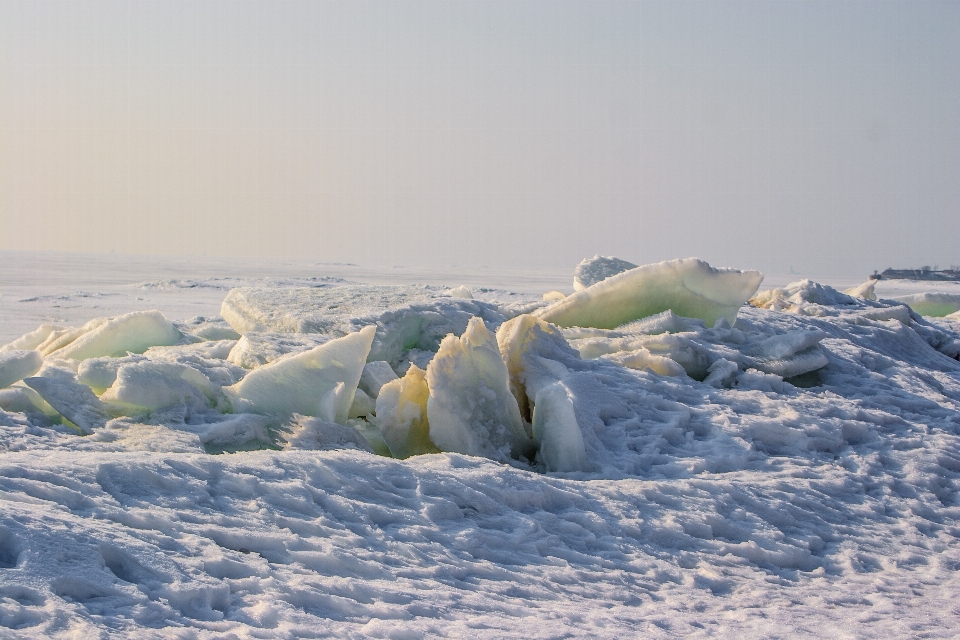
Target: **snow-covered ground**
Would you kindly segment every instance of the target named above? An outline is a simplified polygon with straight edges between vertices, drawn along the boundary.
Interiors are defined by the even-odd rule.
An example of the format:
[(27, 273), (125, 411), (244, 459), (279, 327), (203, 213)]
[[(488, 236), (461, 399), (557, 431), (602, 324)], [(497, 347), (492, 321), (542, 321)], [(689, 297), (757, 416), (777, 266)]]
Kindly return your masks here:
[[(0, 352), (0, 372), (27, 371), (28, 380), (0, 391), (0, 607), (0, 637), (568, 637), (708, 636), (954, 637), (960, 618), (960, 320), (921, 318), (902, 305), (848, 297), (812, 283), (785, 287), (800, 276), (767, 276), (760, 290), (782, 287), (741, 308), (732, 327), (664, 314), (613, 329), (551, 328), (541, 321), (545, 291), (573, 292), (573, 270), (533, 273), (487, 270), (375, 270), (353, 265), (3, 252), (0, 256), (0, 345), (46, 324), (77, 327), (94, 318), (157, 309), (185, 336), (179, 344), (149, 348), (144, 357), (58, 359), (52, 344), (38, 373), (28, 351)], [(296, 351), (330, 359), (334, 343), (346, 370), (364, 323), (379, 327), (371, 349), (413, 385), (429, 383), (436, 407), (467, 397), (461, 387), (494, 365), (470, 354), (490, 343), (504, 354), (504, 390), (482, 387), (500, 410), (510, 400), (543, 447), (533, 460), (492, 447), (486, 458), (448, 452), (395, 459), (363, 451), (367, 444), (323, 451), (329, 444), (329, 421), (225, 412), (224, 406), (265, 401), (248, 387), (256, 380), (288, 379)], [(959, 293), (952, 283), (879, 282), (874, 291), (880, 299), (923, 292)], [(377, 418), (345, 420), (368, 438), (389, 406), (377, 401)], [(414, 313), (419, 343), (398, 350), (388, 337), (408, 330)], [(292, 317), (327, 335), (269, 332)], [(96, 326), (59, 349), (95, 349)], [(232, 298), (230, 326), (216, 318), (230, 289)], [(858, 280), (818, 278), (839, 290), (856, 287)], [(145, 392), (165, 385), (177, 399), (162, 401)], [(140, 314), (137, 331), (165, 335)], [(89, 425), (82, 437), (59, 414)], [(543, 453), (580, 445), (579, 457)], [(406, 305), (383, 314), (374, 299)], [(351, 288), (351, 283), (432, 287)], [(470, 300), (444, 293), (465, 284)], [(32, 404), (36, 388), (54, 407)], [(443, 339), (447, 324), (463, 339)], [(470, 314), (484, 319), (465, 329)]]

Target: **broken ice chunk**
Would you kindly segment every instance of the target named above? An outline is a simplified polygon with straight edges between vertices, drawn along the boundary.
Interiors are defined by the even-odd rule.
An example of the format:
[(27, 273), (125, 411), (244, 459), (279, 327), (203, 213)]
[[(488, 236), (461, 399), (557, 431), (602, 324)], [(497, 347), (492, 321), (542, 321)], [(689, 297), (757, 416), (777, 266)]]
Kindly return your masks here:
[(925, 292), (896, 297), (892, 300), (906, 304), (917, 313), (923, 316), (936, 317), (944, 317), (960, 311), (960, 294), (956, 294), (933, 292)]
[(441, 342), (439, 351), (427, 368), (426, 376), (429, 392), (427, 407), (430, 439), (442, 450), (489, 458), (502, 461), (523, 456), (532, 457), (532, 442), (525, 431), (516, 400), (508, 388), (508, 373), (494, 336), (484, 325), (480, 318), (473, 317), (461, 337), (449, 335)]
[(354, 398), (349, 410), (348, 417), (355, 418), (364, 417), (375, 413), (375, 401), (361, 389), (357, 388), (355, 392)]
[(36, 349), (53, 333), (57, 331), (63, 331), (63, 327), (50, 324), (43, 324), (35, 330), (20, 337), (12, 342), (0, 347), (0, 352), (19, 350), (32, 350)]
[(680, 376), (685, 374), (684, 368), (670, 357), (652, 354), (647, 348), (642, 347), (632, 351), (623, 351), (612, 354), (601, 356), (603, 360), (610, 361), (625, 367), (637, 370), (648, 370), (662, 376)]
[(876, 300), (877, 298), (874, 290), (877, 280), (871, 279), (859, 285), (841, 292), (852, 297), (862, 298), (866, 300)]
[(286, 354), (305, 351), (330, 341), (333, 337), (319, 334), (264, 333), (250, 332), (239, 339), (229, 352), (226, 358), (229, 362), (247, 369), (252, 369), (270, 363)]
[(585, 259), (579, 263), (575, 270), (573, 285), (575, 291), (581, 291), (612, 276), (637, 267), (638, 265), (613, 257), (596, 255), (592, 258)]
[(103, 427), (110, 417), (105, 406), (88, 387), (65, 377), (33, 377), (24, 379), (24, 383), (35, 391), (65, 418), (78, 427), (83, 433), (88, 434), (92, 433), (94, 429)]
[(382, 387), (387, 383), (398, 379), (397, 375), (387, 361), (372, 361), (365, 364), (358, 384), (358, 388), (362, 389), (372, 398), (377, 399)]
[(594, 470), (595, 466), (591, 462), (587, 454), (582, 432), (577, 420), (573, 401), (567, 388), (559, 381), (540, 390), (536, 395), (533, 419), (533, 432), (540, 445), (538, 458), (548, 472), (581, 472)]
[(118, 371), (123, 365), (146, 360), (145, 356), (131, 355), (121, 358), (104, 357), (88, 359), (79, 364), (77, 375), (77, 381), (88, 386), (97, 394), (101, 394), (114, 384)]
[(192, 368), (178, 364), (147, 361), (125, 363), (118, 370), (113, 385), (101, 395), (101, 400), (115, 406), (126, 415), (134, 415), (183, 404), (188, 410), (200, 411), (211, 407), (215, 402), (215, 393), (212, 384), (204, 375)]
[(320, 418), (325, 421), (344, 423), (347, 419), (360, 376), (376, 330), (375, 326), (368, 326), (355, 333), (326, 343), (304, 352), (286, 356), (254, 370), (238, 383), (224, 389), (237, 411), (288, 416), (296, 413)]
[(43, 357), (39, 351), (33, 350), (13, 350), (0, 353), (0, 388), (5, 388), (18, 381), (33, 375), (38, 372), (43, 364)]
[(160, 345), (172, 345), (180, 341), (180, 334), (168, 320), (158, 310), (134, 312), (110, 318), (98, 319), (84, 326), (89, 328), (65, 345), (47, 353), (55, 357), (79, 360), (103, 356), (124, 356), (128, 352), (141, 353), (150, 347)]
[(376, 406), (376, 413), (382, 436), (394, 457), (403, 458), (426, 453), (435, 453), (440, 451), (430, 439), (427, 407), (429, 395), (425, 372), (415, 365), (411, 365), (404, 377), (387, 383), (380, 390)]
[(711, 326), (721, 317), (725, 317), (732, 325), (735, 320), (739, 307), (755, 293), (763, 277), (761, 272), (714, 268), (695, 257), (641, 266), (608, 278), (535, 313), (538, 317), (563, 327), (577, 326), (610, 329), (670, 309), (677, 315), (701, 319)]
[(460, 298), (465, 299), (474, 299), (470, 289), (464, 285), (460, 285), (447, 291), (447, 294), (452, 297)]
[(767, 338), (743, 348), (744, 361), (748, 366), (764, 372), (780, 376), (785, 378), (799, 375), (822, 368), (828, 364), (828, 359), (819, 346), (820, 341), (828, 336), (825, 332), (817, 331), (794, 330)]

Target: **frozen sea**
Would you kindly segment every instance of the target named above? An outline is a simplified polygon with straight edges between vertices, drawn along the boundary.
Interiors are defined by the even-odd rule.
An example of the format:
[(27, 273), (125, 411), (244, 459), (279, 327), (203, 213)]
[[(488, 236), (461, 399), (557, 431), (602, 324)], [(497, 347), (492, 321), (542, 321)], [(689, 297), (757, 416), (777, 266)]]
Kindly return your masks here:
[[(606, 404), (592, 409), (609, 461), (591, 473), (555, 473), (454, 453), (436, 453), (399, 460), (355, 450), (264, 449), (214, 455), (183, 418), (115, 419), (84, 436), (12, 409), (0, 411), (0, 637), (166, 638), (435, 637), (955, 637), (960, 626), (960, 364), (950, 350), (960, 328), (958, 320), (911, 318), (882, 303), (867, 307), (821, 299), (803, 313), (744, 306), (733, 329), (740, 338), (705, 328), (686, 333), (699, 352), (737, 357), (738, 339), (756, 360), (759, 337), (814, 334), (827, 363), (814, 378), (790, 379), (744, 367), (724, 384), (625, 368), (600, 359), (586, 369)], [(467, 286), (477, 299), (515, 306), (551, 290), (571, 293), (572, 269), (547, 271), (451, 268), (430, 270), (310, 262), (12, 252), (0, 252), (0, 345), (47, 323), (76, 327), (94, 318), (155, 309), (174, 321), (216, 317), (229, 290), (239, 287), (324, 289), (352, 283)], [(879, 299), (927, 291), (960, 294), (955, 283), (880, 282), (875, 289)], [(778, 288), (805, 277), (841, 290), (860, 285), (861, 279), (768, 274), (760, 289)]]

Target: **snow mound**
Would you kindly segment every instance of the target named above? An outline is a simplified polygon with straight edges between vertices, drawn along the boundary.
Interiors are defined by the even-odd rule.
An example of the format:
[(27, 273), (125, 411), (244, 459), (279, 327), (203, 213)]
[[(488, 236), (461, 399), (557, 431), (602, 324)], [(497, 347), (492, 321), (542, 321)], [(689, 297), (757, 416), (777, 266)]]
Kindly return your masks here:
[(546, 321), (565, 327), (577, 326), (610, 329), (669, 309), (681, 316), (703, 319), (710, 326), (723, 316), (731, 325), (735, 321), (739, 307), (753, 295), (763, 278), (760, 272), (729, 269), (716, 269), (695, 257), (642, 266), (617, 274), (572, 295), (535, 313)]
[(592, 258), (585, 259), (579, 263), (574, 273), (573, 287), (575, 291), (580, 291), (617, 274), (636, 268), (638, 265), (613, 257), (607, 257), (596, 255)]
[(317, 418), (294, 414), (293, 419), (284, 438), (287, 449), (333, 450), (338, 449), (354, 449), (373, 454), (374, 451), (360, 433), (351, 426), (327, 421)]

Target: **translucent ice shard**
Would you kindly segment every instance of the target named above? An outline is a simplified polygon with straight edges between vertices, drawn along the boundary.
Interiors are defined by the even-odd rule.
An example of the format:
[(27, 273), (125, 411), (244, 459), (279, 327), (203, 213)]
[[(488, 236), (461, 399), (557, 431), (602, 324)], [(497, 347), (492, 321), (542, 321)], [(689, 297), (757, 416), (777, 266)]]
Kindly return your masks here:
[(447, 335), (441, 343), (439, 351), (427, 368), (426, 376), (429, 392), (427, 407), (430, 439), (442, 450), (489, 458), (502, 461), (532, 455), (532, 442), (525, 431), (516, 400), (508, 388), (508, 373), (499, 351), (495, 337), (484, 325), (482, 319), (474, 317), (470, 321), (462, 336)]
[(425, 453), (435, 453), (440, 451), (430, 439), (427, 407), (429, 394), (425, 371), (412, 364), (403, 378), (396, 379), (383, 385), (377, 398), (376, 413), (382, 435), (394, 457), (404, 458)]
[(79, 360), (103, 356), (125, 356), (127, 352), (140, 353), (153, 346), (176, 344), (182, 336), (169, 321), (158, 310), (134, 312), (110, 318), (102, 318), (92, 321), (83, 327), (80, 333), (66, 344), (44, 353), (59, 358)]
[(32, 350), (13, 350), (0, 353), (0, 388), (6, 387), (38, 372), (43, 364), (43, 358), (39, 351)]
[(701, 319), (711, 326), (722, 316), (732, 324), (735, 320), (739, 307), (755, 293), (763, 277), (761, 272), (714, 268), (695, 257), (642, 266), (615, 275), (574, 294), (536, 313), (542, 319), (563, 327), (577, 326), (610, 329), (670, 309), (677, 315)]
[(359, 331), (303, 352), (281, 358), (252, 371), (237, 384), (224, 388), (236, 411), (289, 416), (296, 413), (320, 418), (327, 422), (345, 423), (376, 329), (373, 325)]

